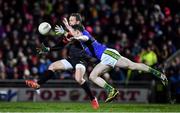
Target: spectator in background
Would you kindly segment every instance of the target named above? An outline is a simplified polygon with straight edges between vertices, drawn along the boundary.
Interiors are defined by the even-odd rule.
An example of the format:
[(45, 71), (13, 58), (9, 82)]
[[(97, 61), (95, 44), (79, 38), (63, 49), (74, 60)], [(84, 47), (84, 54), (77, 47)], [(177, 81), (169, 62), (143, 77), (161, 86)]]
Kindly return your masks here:
[[(80, 12), (86, 18), (86, 22), (82, 23), (87, 26), (91, 33), (96, 36), (95, 38), (99, 41), (105, 43), (111, 47), (116, 49), (123, 54), (125, 54), (127, 49), (130, 51), (130, 55), (133, 61), (139, 61), (140, 50), (144, 50), (144, 44), (147, 45), (149, 40), (152, 40), (157, 50), (152, 50), (158, 57), (157, 64), (163, 63), (168, 57), (177, 51), (180, 47), (179, 43), (180, 41), (180, 21), (179, 10), (177, 9), (180, 4), (177, 0), (173, 2), (169, 1), (165, 1), (157, 2), (159, 1), (152, 2), (144, 0), (134, 0), (132, 3), (127, 0), (107, 0), (93, 1), (95, 0), (87, 1), (68, 1), (56, 0), (34, 1), (26, 0), (20, 1), (16, 0), (6, 1), (4, 0), (0, 2), (0, 46), (2, 55), (0, 59), (0, 74), (1, 78), (5, 79), (16, 78), (21, 79), (26, 78), (27, 75), (32, 75), (32, 71), (29, 71), (34, 67), (38, 68), (38, 76), (43, 73), (42, 68), (40, 69), (42, 65), (42, 60), (47, 60), (52, 61), (60, 56), (57, 54), (53, 54), (53, 56), (48, 56), (47, 58), (39, 57), (36, 62), (36, 65), (32, 64), (32, 60), (35, 54), (33, 52), (33, 48), (40, 44), (43, 41), (48, 42), (52, 44), (56, 42), (57, 40), (51, 37), (45, 39), (37, 33), (37, 27), (41, 21), (45, 21), (50, 22), (52, 26), (58, 23), (62, 17), (66, 16), (73, 12)], [(19, 68), (22, 64), (17, 54), (20, 50), (27, 59), (28, 70), (27, 68)], [(9, 60), (9, 54), (12, 57)], [(124, 71), (125, 75), (127, 74), (127, 71)], [(162, 44), (157, 43), (161, 42)]]
[(172, 82), (170, 82), (172, 93), (172, 97), (175, 98), (178, 103), (180, 102), (180, 69), (179, 71), (180, 67), (180, 58), (176, 57), (178, 58), (174, 58), (176, 59), (171, 63), (171, 65), (167, 70), (167, 72), (170, 76), (170, 81)]
[(151, 66), (155, 65), (158, 61), (156, 60), (158, 60), (157, 57), (156, 53), (149, 47), (147, 47), (147, 49), (143, 52), (142, 52), (140, 56), (141, 62), (143, 62), (148, 65)]
[[(92, 0), (89, 1), (81, 0), (72, 1), (68, 0), (46, 0), (42, 1), (24, 0), (0, 0), (0, 71), (0, 79), (22, 79), (31, 77), (33, 73), (32, 68), (34, 67), (38, 69), (37, 71), (38, 77), (42, 75), (46, 66), (55, 59), (60, 58), (58, 53), (54, 53), (46, 57), (41, 57), (35, 58), (34, 48), (39, 45), (43, 41), (53, 46), (57, 40), (57, 39), (49, 35), (46, 39), (37, 33), (37, 26), (43, 21), (50, 22), (52, 26), (53, 26), (60, 22), (61, 18), (73, 12), (79, 12), (87, 19), (83, 24), (92, 35), (94, 35), (97, 40), (117, 50), (133, 61), (140, 62), (140, 55), (142, 51), (147, 52), (147, 51), (144, 45), (148, 45), (149, 40), (153, 42), (154, 46), (150, 48), (153, 54), (158, 58), (155, 64), (153, 56), (150, 62), (153, 64), (161, 65), (169, 57), (178, 50), (180, 49), (180, 13), (179, 9), (180, 4), (179, 0), (150, 1), (146, 0), (102, 0), (98, 1)], [(179, 69), (179, 64), (174, 62), (170, 69), (167, 70), (168, 75), (174, 84), (174, 80), (179, 80), (175, 77), (179, 72), (173, 69)], [(116, 73), (126, 78), (132, 72), (121, 70), (115, 70), (110, 74), (114, 81), (117, 76), (113, 74)], [(58, 72), (56, 78), (64, 78)], [(132, 75), (131, 80), (137, 80)], [(27, 58), (23, 63), (21, 59)], [(90, 73), (91, 64), (88, 68)], [(47, 61), (47, 63), (43, 63), (42, 61)], [(145, 78), (142, 80), (150, 80)], [(120, 74), (119, 71), (124, 72)], [(174, 85), (175, 88), (178, 85)]]

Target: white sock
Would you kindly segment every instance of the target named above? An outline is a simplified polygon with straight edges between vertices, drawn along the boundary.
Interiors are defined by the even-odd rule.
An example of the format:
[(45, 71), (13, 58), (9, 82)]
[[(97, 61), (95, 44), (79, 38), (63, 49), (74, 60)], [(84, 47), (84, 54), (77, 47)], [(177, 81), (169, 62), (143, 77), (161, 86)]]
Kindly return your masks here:
[(100, 77), (96, 77), (98, 78), (93, 79), (93, 82), (99, 86), (103, 88), (104, 88), (104, 86), (106, 83), (106, 81)]

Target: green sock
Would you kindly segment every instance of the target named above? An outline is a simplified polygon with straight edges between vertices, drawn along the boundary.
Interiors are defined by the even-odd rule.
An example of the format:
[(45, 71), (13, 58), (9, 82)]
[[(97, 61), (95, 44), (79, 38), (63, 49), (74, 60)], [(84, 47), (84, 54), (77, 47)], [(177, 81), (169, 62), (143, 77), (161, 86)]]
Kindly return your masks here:
[(159, 79), (161, 75), (161, 72), (156, 70), (157, 69), (154, 69), (150, 67), (149, 70), (149, 72), (158, 77)]
[(104, 87), (105, 89), (108, 93), (112, 91), (112, 89), (114, 89), (112, 86), (107, 83), (105, 83)]

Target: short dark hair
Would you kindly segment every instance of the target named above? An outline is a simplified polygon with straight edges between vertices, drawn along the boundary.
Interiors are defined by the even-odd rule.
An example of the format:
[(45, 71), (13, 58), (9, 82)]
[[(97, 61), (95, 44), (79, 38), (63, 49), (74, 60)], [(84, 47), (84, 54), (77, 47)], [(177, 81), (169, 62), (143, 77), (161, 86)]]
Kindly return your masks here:
[(73, 13), (69, 16), (73, 16), (76, 17), (77, 20), (81, 22), (80, 23), (82, 22), (82, 18), (80, 14), (81, 13)]
[(84, 26), (83, 26), (80, 24), (75, 24), (77, 25), (73, 25), (72, 27), (74, 30), (78, 30), (82, 32), (84, 31)]

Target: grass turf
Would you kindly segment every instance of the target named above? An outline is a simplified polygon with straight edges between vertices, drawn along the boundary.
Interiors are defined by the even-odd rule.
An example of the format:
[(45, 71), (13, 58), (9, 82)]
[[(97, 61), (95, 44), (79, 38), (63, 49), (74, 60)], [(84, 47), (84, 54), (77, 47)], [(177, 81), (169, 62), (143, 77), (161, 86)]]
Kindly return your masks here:
[(111, 103), (100, 103), (100, 108), (97, 110), (93, 110), (90, 105), (90, 103), (85, 103), (73, 102), (69, 103), (65, 102), (27, 102), (0, 102), (0, 112), (180, 112), (180, 104), (172, 104), (174, 105), (166, 104), (129, 104)]

